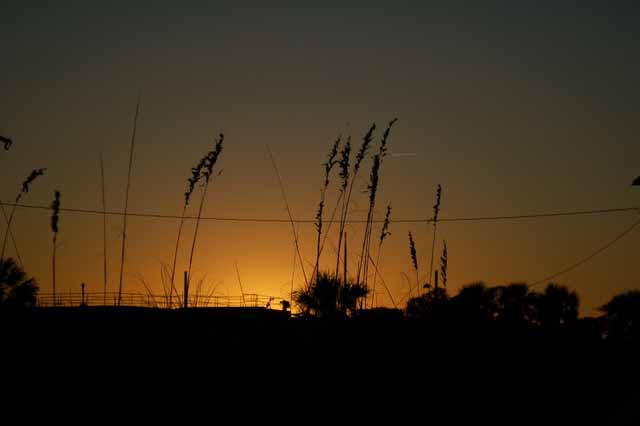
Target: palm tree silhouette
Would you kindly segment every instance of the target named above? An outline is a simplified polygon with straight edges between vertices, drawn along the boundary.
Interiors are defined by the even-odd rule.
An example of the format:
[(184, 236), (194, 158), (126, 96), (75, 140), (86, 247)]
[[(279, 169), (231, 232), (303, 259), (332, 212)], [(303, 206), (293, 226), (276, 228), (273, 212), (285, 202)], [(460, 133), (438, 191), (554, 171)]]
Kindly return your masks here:
[(498, 306), (497, 297), (498, 291), (494, 288), (487, 287), (485, 283), (481, 282), (476, 282), (462, 287), (456, 296), (451, 299), (451, 303), (456, 311), (459, 318), (469, 321), (478, 321), (482, 322), (492, 320), (496, 318), (498, 313)]
[(606, 304), (599, 309), (605, 314), (605, 316), (608, 338), (616, 340), (633, 341), (638, 341), (640, 334), (640, 290), (632, 290), (615, 296)]
[(368, 294), (368, 290), (361, 283), (345, 282), (340, 278), (338, 278), (332, 273), (325, 271), (318, 274), (307, 288), (294, 292), (293, 298), (302, 311), (303, 315), (325, 318), (343, 318), (355, 313), (359, 302)]
[(579, 301), (578, 295), (575, 291), (571, 291), (565, 286), (558, 285), (554, 283), (549, 283), (542, 294), (536, 294), (535, 298), (537, 306), (539, 320), (542, 326), (546, 328), (555, 328), (573, 325), (577, 322), (578, 317)]
[(34, 306), (36, 303), (36, 298), (39, 288), (34, 278), (27, 278), (26, 274), (22, 268), (10, 257), (5, 259), (0, 259), (0, 308), (22, 308)]
[(537, 322), (537, 294), (529, 291), (529, 285), (522, 283), (514, 283), (504, 286), (499, 286), (495, 288), (497, 295), (496, 299), (498, 307), (498, 312), (497, 319), (513, 325), (520, 324), (531, 324)]

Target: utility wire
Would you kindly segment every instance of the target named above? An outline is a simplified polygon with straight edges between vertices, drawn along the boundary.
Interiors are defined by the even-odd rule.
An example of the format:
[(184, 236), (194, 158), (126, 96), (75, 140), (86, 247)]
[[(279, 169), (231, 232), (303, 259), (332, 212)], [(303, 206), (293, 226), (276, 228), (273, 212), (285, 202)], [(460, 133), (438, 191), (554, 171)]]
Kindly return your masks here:
[(562, 270), (548, 276), (529, 285), (529, 287), (533, 287), (540, 284), (547, 282), (559, 276), (569, 272), (586, 263), (612, 246), (620, 240), (631, 232), (634, 228), (640, 224), (640, 219), (639, 219), (621, 233), (601, 247), (594, 252), (578, 261), (570, 266), (565, 268)]
[[(640, 207), (623, 207), (617, 208), (588, 210), (564, 211), (515, 215), (487, 216), (482, 216), (439, 218), (438, 222), (468, 222), (489, 221), (529, 219), (555, 217), (589, 215), (618, 213), (635, 211), (640, 213)], [(291, 219), (277, 218), (241, 217), (234, 217), (202, 216), (201, 220), (236, 222), (277, 223), (290, 223)], [(70, 208), (60, 208), (60, 211), (72, 213), (124, 216), (124, 212), (116, 211), (106, 211), (94, 209)], [(127, 216), (162, 219), (182, 219), (181, 215), (175, 215), (148, 213), (141, 213), (127, 212)], [(2, 206), (15, 207), (31, 209), (51, 210), (50, 206), (46, 205), (41, 205), (0, 202)], [(426, 219), (414, 218), (402, 219), (390, 220), (390, 223), (429, 223), (433, 221), (431, 218)], [(293, 219), (293, 223), (310, 224), (315, 223), (315, 219)], [(348, 220), (347, 223), (366, 223), (366, 220)], [(184, 216), (184, 220), (196, 220), (197, 216)], [(382, 223), (384, 220), (374, 220), (375, 223)]]

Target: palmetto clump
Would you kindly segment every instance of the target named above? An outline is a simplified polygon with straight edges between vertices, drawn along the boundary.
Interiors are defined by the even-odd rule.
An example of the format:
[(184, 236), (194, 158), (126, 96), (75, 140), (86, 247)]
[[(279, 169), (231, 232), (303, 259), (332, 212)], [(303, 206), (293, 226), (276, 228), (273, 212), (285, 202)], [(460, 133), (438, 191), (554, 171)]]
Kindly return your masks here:
[(302, 311), (304, 315), (326, 318), (344, 318), (355, 313), (359, 301), (367, 296), (367, 289), (361, 284), (354, 282), (344, 281), (335, 277), (332, 273), (326, 272), (319, 272), (307, 288), (297, 291), (293, 293), (293, 299)]

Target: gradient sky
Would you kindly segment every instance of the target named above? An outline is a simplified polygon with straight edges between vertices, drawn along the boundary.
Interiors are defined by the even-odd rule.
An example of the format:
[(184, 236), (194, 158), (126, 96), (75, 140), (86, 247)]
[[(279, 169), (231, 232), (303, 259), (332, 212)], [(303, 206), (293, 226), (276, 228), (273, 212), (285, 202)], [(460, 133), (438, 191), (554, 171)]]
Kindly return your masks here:
[[(475, 216), (640, 206), (640, 191), (628, 185), (640, 172), (638, 58), (640, 7), (633, 1), (511, 2), (401, 1), (399, 2), (261, 2), (255, 5), (244, 2), (155, 2), (132, 7), (131, 2), (3, 2), (0, 8), (0, 134), (14, 138), (15, 145), (0, 157), (1, 200), (13, 201), (23, 179), (33, 168), (48, 167), (23, 202), (49, 205), (55, 189), (62, 191), (62, 207), (97, 208), (101, 206), (99, 154), (104, 153), (108, 210), (122, 210), (132, 121), (137, 93), (143, 93), (129, 207), (131, 212), (179, 214), (190, 169), (223, 131), (228, 139), (219, 165), (225, 171), (209, 192), (204, 215), (287, 218), (265, 145), (269, 145), (277, 159), (295, 217), (313, 219), (322, 181), (322, 162), (336, 135), (351, 133), (357, 146), (372, 121), (383, 129), (388, 119), (400, 118), (390, 140), (390, 152), (416, 155), (391, 157), (383, 164), (377, 212), (381, 216), (388, 201), (393, 205), (392, 219), (430, 217), (437, 183), (444, 185), (441, 217)], [(608, 215), (496, 222), (442, 223), (438, 230), (438, 254), (444, 238), (449, 246), (450, 290), (479, 279), (491, 284), (539, 280), (591, 253), (638, 219), (635, 212)], [(203, 222), (194, 267), (194, 278), (206, 276), (207, 286), (217, 285), (216, 294), (239, 294), (233, 263), (238, 263), (245, 291), (288, 297), (292, 270), (292, 239), (289, 225)], [(590, 314), (617, 292), (638, 287), (640, 272), (637, 255), (640, 239), (636, 231), (588, 263), (555, 280), (579, 291), (583, 314)], [(57, 282), (61, 289), (77, 291), (84, 281), (91, 292), (102, 290), (102, 216), (62, 213), (60, 223)], [(142, 276), (160, 294), (159, 262), (170, 262), (178, 223), (170, 220), (130, 218), (124, 291), (145, 292), (138, 279)], [(14, 227), (27, 271), (38, 279), (44, 292), (51, 291), (49, 212), (20, 209)], [(381, 271), (397, 300), (407, 295), (401, 272), (412, 275), (406, 232), (415, 234), (423, 273), (430, 250), (431, 230), (425, 225), (394, 224), (383, 250)], [(109, 217), (109, 288), (117, 289), (122, 218)], [(314, 259), (314, 226), (301, 224), (303, 256)], [(367, 199), (362, 193), (353, 205), (352, 219), (366, 217)], [(186, 227), (178, 270), (185, 269), (192, 230)], [(358, 226), (348, 228), (350, 247), (358, 245)], [(329, 243), (323, 263), (330, 266), (334, 255)], [(358, 186), (365, 191), (369, 164)], [(390, 304), (382, 293), (379, 303)]]

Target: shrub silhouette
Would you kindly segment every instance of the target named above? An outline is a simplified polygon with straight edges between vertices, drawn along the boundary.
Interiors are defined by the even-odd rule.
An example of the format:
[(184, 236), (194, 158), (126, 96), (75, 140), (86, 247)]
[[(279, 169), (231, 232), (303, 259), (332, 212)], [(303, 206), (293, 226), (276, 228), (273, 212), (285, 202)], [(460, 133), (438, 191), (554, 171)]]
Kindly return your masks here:
[(0, 308), (27, 308), (36, 305), (36, 298), (39, 288), (34, 278), (28, 278), (24, 270), (10, 257), (5, 259), (0, 259)]

